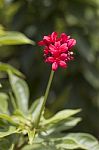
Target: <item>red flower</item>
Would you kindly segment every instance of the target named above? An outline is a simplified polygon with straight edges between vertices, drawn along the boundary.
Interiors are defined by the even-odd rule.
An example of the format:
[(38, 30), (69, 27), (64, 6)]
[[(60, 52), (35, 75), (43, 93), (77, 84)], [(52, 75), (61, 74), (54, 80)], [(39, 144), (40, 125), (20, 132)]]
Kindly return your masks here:
[(59, 66), (63, 68), (66, 68), (67, 66), (67, 62), (73, 59), (73, 52), (71, 50), (76, 43), (76, 40), (74, 39), (70, 39), (70, 36), (68, 36), (64, 33), (61, 34), (59, 38), (58, 35), (56, 32), (54, 32), (50, 35), (46, 36), (44, 36), (42, 41), (38, 42), (38, 45), (43, 46), (44, 46), (44, 54), (45, 62), (53, 64), (52, 65), (52, 70), (55, 71), (56, 71)]
[(46, 36), (43, 37), (43, 40), (38, 43), (40, 46), (50, 46), (48, 45), (52, 43), (53, 45), (56, 40), (57, 36), (58, 36), (56, 32), (54, 32), (50, 35)]

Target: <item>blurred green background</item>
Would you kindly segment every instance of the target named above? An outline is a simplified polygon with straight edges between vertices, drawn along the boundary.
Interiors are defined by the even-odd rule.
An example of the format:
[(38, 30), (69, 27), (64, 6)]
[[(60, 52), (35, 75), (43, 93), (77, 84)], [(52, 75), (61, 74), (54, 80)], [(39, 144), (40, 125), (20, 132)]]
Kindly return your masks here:
[[(77, 40), (77, 44), (75, 48), (75, 60), (71, 62), (66, 70), (59, 69), (55, 74), (52, 86), (47, 103), (47, 106), (50, 111), (55, 112), (64, 108), (82, 108), (82, 112), (80, 114), (84, 120), (72, 131), (80, 131), (89, 132), (99, 138), (99, 0), (0, 0), (0, 23), (6, 30), (13, 31), (19, 31), (23, 33), (31, 39), (37, 42), (42, 39), (43, 35), (47, 35), (54, 31), (60, 32), (64, 32), (70, 35)], [(37, 46), (37, 44), (34, 46), (29, 45), (15, 46), (4, 46), (0, 47), (0, 61), (11, 64), (17, 68), (25, 74), (27, 83), (28, 83), (30, 90), (30, 104), (37, 98), (41, 96), (44, 92), (48, 80), (51, 67), (47, 64), (44, 64), (42, 55), (42, 48)], [(1, 82), (7, 91), (8, 85), (5, 78), (0, 78)]]

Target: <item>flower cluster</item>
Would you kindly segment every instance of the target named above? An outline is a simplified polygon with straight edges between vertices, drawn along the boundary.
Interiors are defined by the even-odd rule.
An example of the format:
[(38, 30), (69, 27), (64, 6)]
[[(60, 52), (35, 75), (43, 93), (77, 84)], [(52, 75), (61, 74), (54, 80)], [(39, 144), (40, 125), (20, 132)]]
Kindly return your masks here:
[(44, 46), (44, 56), (45, 62), (53, 64), (52, 65), (52, 70), (55, 71), (56, 71), (59, 66), (63, 68), (66, 68), (67, 66), (67, 62), (73, 59), (74, 58), (73, 56), (73, 52), (71, 50), (76, 43), (76, 40), (75, 39), (71, 39), (70, 36), (68, 36), (64, 33), (61, 34), (59, 38), (58, 35), (56, 32), (54, 32), (50, 35), (46, 36), (44, 36), (42, 41), (38, 42), (39, 47), (40, 46)]

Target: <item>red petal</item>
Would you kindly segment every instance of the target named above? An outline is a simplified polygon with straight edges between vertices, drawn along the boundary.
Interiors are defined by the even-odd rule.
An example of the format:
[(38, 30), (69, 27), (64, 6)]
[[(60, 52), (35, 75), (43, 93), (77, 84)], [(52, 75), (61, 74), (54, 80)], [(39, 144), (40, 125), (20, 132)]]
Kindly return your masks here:
[(55, 47), (60, 47), (60, 41), (56, 42), (55, 43)]
[(49, 63), (53, 63), (54, 62), (54, 58), (52, 57), (48, 57), (47, 60)]
[(51, 38), (53, 42), (55, 42), (58, 34), (56, 33), (58, 32), (54, 32), (51, 34)]
[(68, 42), (68, 48), (70, 49), (76, 44), (76, 40), (74, 39), (69, 39)]
[(45, 49), (44, 50), (44, 54), (48, 54), (49, 52), (49, 50)]
[(66, 42), (68, 38), (68, 37), (64, 32), (63, 34), (62, 32), (61, 37), (62, 42)]
[(58, 65), (55, 61), (52, 65), (52, 70), (55, 71), (57, 70), (58, 66)]
[(50, 36), (44, 36), (43, 40), (45, 40), (49, 42), (50, 42)]
[(68, 50), (67, 43), (65, 43), (61, 45), (59, 49), (61, 53), (62, 52), (66, 52)]
[(49, 48), (50, 53), (55, 55), (56, 53), (57, 55), (58, 50), (55, 49), (57, 48), (53, 45), (51, 44), (50, 43)]
[(51, 44), (50, 43), (49, 48), (50, 50), (54, 51), (55, 50), (55, 46)]
[(63, 60), (65, 60), (67, 58), (67, 54), (63, 53), (60, 55), (60, 59)]
[(44, 46), (45, 44), (43, 40), (41, 41), (39, 41), (38, 44), (40, 46)]
[(59, 63), (60, 67), (65, 68), (67, 67), (67, 64), (63, 61), (59, 61)]

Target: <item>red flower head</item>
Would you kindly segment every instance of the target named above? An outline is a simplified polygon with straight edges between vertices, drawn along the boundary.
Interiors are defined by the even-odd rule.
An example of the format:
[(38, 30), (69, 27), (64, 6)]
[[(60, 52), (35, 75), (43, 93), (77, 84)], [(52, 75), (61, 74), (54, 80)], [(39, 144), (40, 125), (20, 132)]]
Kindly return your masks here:
[(67, 66), (67, 62), (73, 59), (74, 58), (73, 56), (73, 52), (71, 50), (76, 43), (76, 40), (75, 39), (71, 39), (70, 36), (68, 36), (64, 33), (61, 34), (59, 38), (58, 35), (56, 32), (54, 32), (50, 35), (46, 36), (44, 36), (42, 41), (38, 42), (38, 45), (43, 46), (44, 46), (44, 54), (45, 62), (53, 64), (52, 65), (52, 70), (55, 71), (56, 71), (59, 66), (63, 68), (66, 68)]

